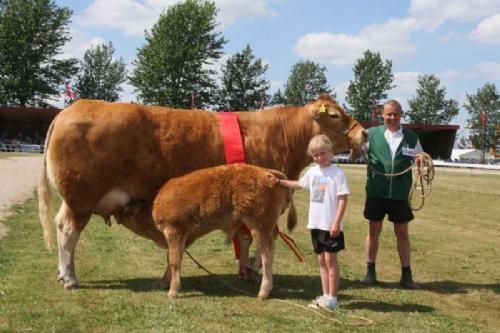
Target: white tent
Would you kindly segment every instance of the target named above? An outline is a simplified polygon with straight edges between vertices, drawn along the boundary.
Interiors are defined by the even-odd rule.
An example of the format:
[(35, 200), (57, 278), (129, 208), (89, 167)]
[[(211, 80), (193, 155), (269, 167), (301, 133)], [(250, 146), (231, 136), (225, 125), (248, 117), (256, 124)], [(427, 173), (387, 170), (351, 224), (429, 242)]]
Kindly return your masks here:
[(482, 151), (477, 149), (453, 149), (452, 152), (451, 158), (453, 161), (458, 160), (471, 160), (480, 161), (482, 156)]

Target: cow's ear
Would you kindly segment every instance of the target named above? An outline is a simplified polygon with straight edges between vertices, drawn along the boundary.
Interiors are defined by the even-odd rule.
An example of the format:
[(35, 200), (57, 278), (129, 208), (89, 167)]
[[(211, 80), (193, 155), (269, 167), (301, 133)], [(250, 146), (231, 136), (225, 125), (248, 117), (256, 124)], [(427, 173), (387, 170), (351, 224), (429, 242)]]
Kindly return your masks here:
[(319, 103), (321, 104), (315, 104), (311, 109), (311, 114), (313, 119), (318, 119), (323, 116), (327, 116), (328, 114), (328, 105), (324, 103)]

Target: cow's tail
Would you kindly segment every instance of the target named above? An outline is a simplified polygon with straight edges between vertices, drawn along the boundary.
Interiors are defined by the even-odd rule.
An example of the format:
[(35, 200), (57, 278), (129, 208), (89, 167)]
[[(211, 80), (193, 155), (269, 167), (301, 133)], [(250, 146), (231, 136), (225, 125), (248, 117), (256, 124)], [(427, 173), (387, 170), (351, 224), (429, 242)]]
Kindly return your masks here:
[(52, 206), (52, 195), (47, 173), (47, 153), (54, 122), (52, 122), (49, 128), (45, 142), (42, 171), (40, 175), (38, 186), (39, 213), (39, 217), (43, 230), (43, 234), (46, 247), (51, 252), (54, 241), (54, 229)]

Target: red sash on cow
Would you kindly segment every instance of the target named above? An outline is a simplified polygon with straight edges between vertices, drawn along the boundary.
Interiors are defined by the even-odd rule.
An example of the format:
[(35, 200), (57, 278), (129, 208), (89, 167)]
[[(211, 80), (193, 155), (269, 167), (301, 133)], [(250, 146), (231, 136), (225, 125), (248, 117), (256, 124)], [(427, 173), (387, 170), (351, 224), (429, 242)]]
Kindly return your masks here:
[(241, 133), (237, 116), (234, 112), (219, 112), (220, 125), (221, 133), (223, 138), (226, 161), (226, 164), (245, 163), (244, 151)]
[[(244, 164), (245, 162), (243, 143), (238, 120), (236, 113), (232, 112), (219, 112), (220, 128), (221, 134), (223, 138), (226, 164), (240, 163)], [(287, 244), (297, 257), (300, 262), (303, 262), (303, 257), (293, 239), (279, 231), (279, 227), (275, 226), (282, 240)], [(233, 243), (236, 259), (240, 259), (240, 245), (237, 237), (233, 238)], [(250, 236), (250, 231), (244, 223), (239, 230), (240, 234)]]
[[(237, 115), (233, 112), (219, 112), (220, 126), (221, 134), (223, 138), (226, 162), (226, 164), (241, 163), (245, 163), (243, 144)], [(233, 244), (235, 252), (236, 259), (239, 259), (240, 255), (240, 245), (236, 236), (233, 240)], [(249, 235), (251, 233), (244, 223), (240, 228), (239, 232), (245, 235)]]

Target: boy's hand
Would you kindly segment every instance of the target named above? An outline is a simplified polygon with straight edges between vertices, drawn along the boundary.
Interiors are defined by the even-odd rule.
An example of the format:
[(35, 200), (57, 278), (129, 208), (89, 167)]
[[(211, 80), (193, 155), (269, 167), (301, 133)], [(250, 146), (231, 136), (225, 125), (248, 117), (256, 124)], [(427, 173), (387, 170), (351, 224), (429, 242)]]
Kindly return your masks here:
[(336, 223), (333, 223), (330, 229), (330, 234), (332, 238), (334, 237), (338, 237), (340, 234), (340, 225)]
[(279, 180), (276, 176), (269, 172), (266, 172), (266, 175), (271, 185), (274, 185), (279, 183)]

